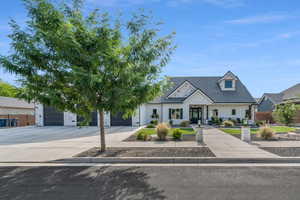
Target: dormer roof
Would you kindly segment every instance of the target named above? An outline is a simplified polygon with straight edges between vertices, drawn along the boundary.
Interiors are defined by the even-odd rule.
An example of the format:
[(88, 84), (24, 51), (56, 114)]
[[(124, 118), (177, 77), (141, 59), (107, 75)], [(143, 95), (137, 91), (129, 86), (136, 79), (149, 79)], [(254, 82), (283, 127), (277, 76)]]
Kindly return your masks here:
[(233, 80), (237, 80), (238, 78), (230, 71), (228, 71), (228, 72), (224, 74), (224, 76), (219, 79), (219, 83), (220, 82), (223, 80), (229, 79)]

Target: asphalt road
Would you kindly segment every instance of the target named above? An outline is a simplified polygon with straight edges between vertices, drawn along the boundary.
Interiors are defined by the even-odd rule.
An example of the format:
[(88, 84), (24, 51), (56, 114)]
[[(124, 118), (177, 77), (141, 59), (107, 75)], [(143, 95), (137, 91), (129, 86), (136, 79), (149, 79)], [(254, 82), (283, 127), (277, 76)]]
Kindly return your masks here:
[(62, 199), (67, 200), (88, 199), (111, 200), (117, 199), (122, 200), (134, 200), (139, 199), (148, 200), (161, 200), (166, 199), (177, 200), (193, 200), (198, 199), (213, 200), (217, 199), (226, 200), (242, 200), (246, 199), (257, 200), (264, 199), (269, 200), (300, 199), (300, 168), (294, 167), (202, 167), (172, 166), (168, 167), (164, 166), (140, 167), (55, 167), (4, 167), (0, 168), (0, 199), (11, 200), (11, 199), (34, 200), (58, 200)]

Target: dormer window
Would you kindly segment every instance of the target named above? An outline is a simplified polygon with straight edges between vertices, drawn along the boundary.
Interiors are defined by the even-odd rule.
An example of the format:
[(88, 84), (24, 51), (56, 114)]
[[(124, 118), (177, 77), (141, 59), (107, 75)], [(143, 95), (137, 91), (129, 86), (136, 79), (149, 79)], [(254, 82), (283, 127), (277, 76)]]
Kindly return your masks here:
[(219, 85), (222, 91), (235, 91), (236, 89), (237, 81), (238, 79), (232, 72), (228, 71), (223, 77), (219, 79)]
[(229, 88), (227, 89), (232, 88), (233, 88), (233, 80), (225, 80), (225, 88)]

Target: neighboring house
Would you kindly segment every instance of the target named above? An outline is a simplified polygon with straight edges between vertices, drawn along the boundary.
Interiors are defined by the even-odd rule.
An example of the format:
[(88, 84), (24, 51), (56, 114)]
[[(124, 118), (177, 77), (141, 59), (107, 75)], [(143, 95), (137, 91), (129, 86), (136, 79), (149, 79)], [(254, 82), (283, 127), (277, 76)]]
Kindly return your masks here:
[[(261, 114), (262, 118), (266, 117), (267, 113), (272, 113), (276, 106), (276, 105), (283, 104), (289, 101), (289, 102), (293, 102), (297, 104), (300, 104), (300, 96), (299, 98), (300, 92), (300, 83), (299, 83), (279, 93), (266, 93), (261, 97), (259, 102), (258, 103), (258, 112), (256, 115), (259, 120)], [(296, 119), (296, 123), (300, 123), (300, 112), (299, 115)]]
[(0, 127), (5, 127), (22, 126), (33, 125), (35, 124), (34, 113), (34, 104), (30, 103), (27, 103), (26, 101), (15, 98), (7, 97), (0, 97)]
[[(161, 122), (170, 122), (171, 119), (175, 125), (183, 121), (190, 121), (196, 124), (199, 120), (205, 125), (213, 117), (217, 117), (225, 119), (248, 119), (254, 121), (256, 102), (247, 89), (239, 79), (239, 78), (229, 71), (224, 76), (218, 77), (170, 77), (172, 84), (169, 90), (162, 95), (151, 102), (140, 106), (137, 110), (135, 115), (128, 119), (122, 119), (122, 113), (112, 117), (109, 113), (105, 113), (105, 126), (138, 126), (147, 124), (156, 119)], [(75, 126), (80, 118), (74, 114), (67, 112), (60, 112), (50, 107), (39, 104), (36, 110), (37, 125), (42, 126), (47, 125), (66, 126), (71, 125)], [(90, 125), (98, 125), (97, 120), (98, 116), (96, 112), (92, 114), (92, 121)]]

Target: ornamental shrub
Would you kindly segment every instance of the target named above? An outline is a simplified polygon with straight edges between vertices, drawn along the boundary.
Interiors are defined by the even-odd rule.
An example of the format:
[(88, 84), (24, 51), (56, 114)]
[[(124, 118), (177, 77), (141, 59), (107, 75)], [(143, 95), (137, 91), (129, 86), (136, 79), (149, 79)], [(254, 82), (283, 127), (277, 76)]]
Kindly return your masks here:
[(266, 140), (270, 139), (274, 137), (274, 130), (269, 127), (263, 127), (261, 128), (260, 128), (258, 132), (258, 136), (264, 139), (265, 140)]
[(172, 135), (174, 140), (181, 140), (182, 136), (182, 131), (181, 133), (180, 129), (176, 129), (174, 130)]
[(146, 141), (151, 140), (151, 136), (146, 133), (146, 132), (142, 130), (138, 132), (137, 136), (137, 140), (141, 140)]
[(226, 127), (233, 127), (234, 126), (234, 122), (229, 120), (225, 120), (222, 124)]
[(154, 128), (157, 127), (153, 124), (149, 124), (145, 127), (148, 128)]
[(142, 131), (139, 131), (137, 135), (137, 140), (143, 140), (144, 138), (144, 134), (146, 134)]
[(188, 127), (190, 124), (190, 122), (188, 121), (182, 121), (180, 124), (181, 127)]
[(166, 138), (169, 132), (169, 127), (168, 125), (164, 123), (161, 123), (156, 126), (157, 135), (160, 141), (161, 140), (166, 140)]
[(158, 120), (152, 120), (150, 123), (150, 124), (157, 125), (158, 124)]

